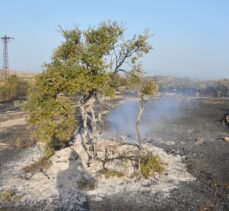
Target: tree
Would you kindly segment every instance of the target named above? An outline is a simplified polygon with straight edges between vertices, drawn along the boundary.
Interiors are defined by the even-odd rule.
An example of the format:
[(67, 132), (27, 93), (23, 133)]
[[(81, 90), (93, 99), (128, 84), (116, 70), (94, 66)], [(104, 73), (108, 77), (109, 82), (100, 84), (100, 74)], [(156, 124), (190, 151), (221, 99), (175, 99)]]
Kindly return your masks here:
[(159, 88), (158, 84), (153, 80), (146, 80), (144, 77), (143, 71), (140, 65), (138, 65), (131, 71), (128, 78), (129, 86), (132, 90), (134, 86), (136, 94), (139, 99), (139, 105), (138, 112), (135, 124), (137, 140), (139, 152), (138, 159), (138, 165), (140, 170), (141, 163), (141, 159), (142, 155), (141, 156), (142, 144), (142, 139), (139, 126), (141, 121), (142, 115), (144, 111), (145, 105), (150, 99), (150, 97), (154, 96), (158, 93)]
[(125, 76), (126, 75), (122, 76), (118, 73), (110, 73), (110, 85), (114, 90), (119, 91), (120, 88), (122, 87), (126, 87), (127, 85), (127, 81)]
[(149, 36), (148, 33), (133, 36), (133, 38), (128, 40), (124, 40), (124, 28), (115, 22), (101, 23), (97, 28), (89, 28), (86, 30), (75, 28), (71, 30), (61, 30), (64, 37), (64, 41), (55, 51), (50, 64), (46, 64), (42, 73), (37, 76), (35, 85), (28, 99), (27, 109), (30, 115), (29, 121), (36, 129), (35, 135), (38, 140), (45, 142), (47, 147), (57, 148), (67, 145), (77, 132), (81, 135), (82, 143), (88, 155), (88, 161), (94, 156), (95, 150), (92, 155), (89, 151), (89, 146), (95, 149), (94, 144), (96, 139), (96, 115), (94, 111), (94, 106), (106, 95), (111, 96), (115, 93), (114, 87), (110, 84), (111, 74), (116, 74), (121, 71), (129, 71), (122, 68), (124, 64), (128, 64), (131, 70), (138, 62), (140, 57), (149, 52), (151, 47), (148, 43)]

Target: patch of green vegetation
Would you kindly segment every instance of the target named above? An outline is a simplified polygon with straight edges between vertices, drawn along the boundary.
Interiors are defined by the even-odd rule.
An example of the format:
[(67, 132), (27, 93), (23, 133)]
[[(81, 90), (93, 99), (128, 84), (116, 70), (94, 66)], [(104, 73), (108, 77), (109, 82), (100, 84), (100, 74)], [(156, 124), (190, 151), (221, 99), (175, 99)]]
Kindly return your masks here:
[(125, 175), (123, 173), (118, 171), (105, 169), (102, 169), (100, 172), (100, 174), (105, 176), (106, 180), (107, 179), (115, 177), (122, 177)]
[(145, 155), (147, 156), (142, 157), (141, 162), (140, 171), (142, 176), (146, 178), (148, 178), (156, 173), (162, 173), (165, 169), (164, 165), (163, 165), (161, 160), (159, 156), (150, 154)]
[(86, 178), (83, 179), (79, 181), (78, 182), (78, 186), (80, 190), (91, 190), (95, 189), (95, 181), (92, 179), (84, 179)]

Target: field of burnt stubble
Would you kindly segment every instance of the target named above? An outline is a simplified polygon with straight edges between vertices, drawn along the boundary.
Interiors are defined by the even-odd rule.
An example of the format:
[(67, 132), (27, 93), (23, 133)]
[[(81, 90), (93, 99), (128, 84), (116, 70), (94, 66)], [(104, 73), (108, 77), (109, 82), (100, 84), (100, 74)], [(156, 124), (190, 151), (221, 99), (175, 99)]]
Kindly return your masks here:
[[(188, 183), (180, 183), (165, 200), (160, 200), (160, 196), (152, 198), (150, 194), (143, 193), (113, 194), (100, 201), (94, 201), (88, 198), (88, 202), (90, 205), (90, 210), (117, 210), (199, 210), (229, 210), (229, 142), (222, 139), (229, 136), (229, 129), (224, 120), (224, 115), (229, 112), (229, 99), (219, 98), (198, 98), (176, 97), (172, 100), (179, 106), (172, 106), (167, 109), (162, 110), (163, 115), (158, 115), (155, 119), (149, 120), (150, 115), (146, 115), (151, 106), (145, 109), (146, 114), (143, 119), (149, 127), (145, 133), (146, 141), (163, 149), (168, 153), (181, 155), (187, 166), (188, 172), (196, 178), (196, 180)], [(12, 104), (0, 104), (0, 179), (7, 163), (19, 159), (26, 147), (30, 147), (34, 144), (31, 138), (31, 130), (26, 124), (25, 118), (26, 114)], [(176, 112), (176, 117), (172, 116)], [(137, 196), (138, 200), (135, 200)]]

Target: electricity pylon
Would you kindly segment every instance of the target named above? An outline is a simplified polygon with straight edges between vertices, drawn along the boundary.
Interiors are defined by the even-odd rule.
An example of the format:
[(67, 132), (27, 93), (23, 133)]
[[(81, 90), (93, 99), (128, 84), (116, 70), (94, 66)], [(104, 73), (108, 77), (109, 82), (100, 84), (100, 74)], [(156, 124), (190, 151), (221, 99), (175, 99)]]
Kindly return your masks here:
[(3, 65), (2, 69), (1, 78), (2, 80), (6, 80), (8, 78), (9, 74), (9, 69), (8, 54), (8, 44), (9, 40), (13, 39), (15, 39), (6, 35), (2, 37), (1, 38), (3, 42)]

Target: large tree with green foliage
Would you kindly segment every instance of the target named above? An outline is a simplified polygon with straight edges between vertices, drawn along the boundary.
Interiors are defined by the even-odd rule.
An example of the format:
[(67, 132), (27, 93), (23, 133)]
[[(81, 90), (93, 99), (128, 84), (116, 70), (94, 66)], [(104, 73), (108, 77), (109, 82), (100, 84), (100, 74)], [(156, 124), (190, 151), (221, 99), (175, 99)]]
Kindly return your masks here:
[(147, 32), (140, 35), (135, 35), (130, 39), (124, 39), (124, 28), (115, 22), (101, 23), (98, 27), (82, 30), (78, 27), (71, 30), (61, 30), (64, 37), (64, 41), (54, 52), (51, 63), (45, 65), (43, 72), (37, 76), (35, 85), (29, 97), (27, 107), (30, 114), (29, 121), (34, 126), (36, 130), (35, 134), (38, 140), (45, 142), (48, 146), (53, 148), (62, 146), (67, 144), (77, 130), (81, 135), (83, 145), (88, 153), (89, 160), (93, 156), (88, 151), (88, 143), (94, 144), (96, 125), (96, 119), (94, 111), (94, 105), (101, 97), (106, 95), (111, 96), (115, 93), (114, 86), (111, 82), (111, 78), (115, 78), (114, 75), (121, 71), (127, 71), (129, 66), (129, 70), (138, 65), (139, 58), (150, 51), (151, 47), (148, 42), (149, 36)]

